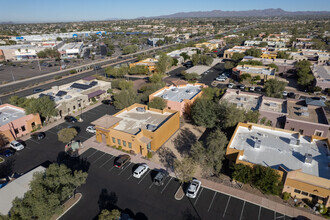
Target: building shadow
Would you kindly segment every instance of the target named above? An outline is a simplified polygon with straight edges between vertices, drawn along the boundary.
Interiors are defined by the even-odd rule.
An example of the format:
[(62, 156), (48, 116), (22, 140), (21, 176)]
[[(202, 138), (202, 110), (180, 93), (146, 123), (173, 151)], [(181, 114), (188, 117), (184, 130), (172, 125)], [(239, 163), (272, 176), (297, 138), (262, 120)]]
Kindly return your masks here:
[(80, 170), (84, 172), (86, 172), (88, 171), (90, 166), (90, 162), (87, 161), (87, 158), (73, 157), (63, 151), (58, 153), (57, 160), (56, 160), (58, 164), (64, 164), (69, 168), (74, 171), (78, 171)]
[(193, 144), (196, 143), (197, 139), (196, 135), (189, 130), (188, 128), (183, 128), (178, 135), (173, 141), (176, 148), (181, 155), (186, 154), (188, 154)]
[(0, 164), (0, 178), (5, 178), (12, 175), (13, 173), (13, 169), (15, 164), (15, 160), (13, 156), (9, 157), (11, 158), (5, 158), (5, 161), (4, 162)]

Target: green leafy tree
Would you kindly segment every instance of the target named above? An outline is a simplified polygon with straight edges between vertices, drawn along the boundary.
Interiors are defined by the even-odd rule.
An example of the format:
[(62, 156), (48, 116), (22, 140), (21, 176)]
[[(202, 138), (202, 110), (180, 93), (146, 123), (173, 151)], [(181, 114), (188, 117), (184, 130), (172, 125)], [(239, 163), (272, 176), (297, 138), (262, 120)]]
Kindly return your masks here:
[(251, 79), (251, 75), (247, 73), (245, 73), (239, 76), (239, 81), (242, 82), (250, 83)]
[(43, 97), (36, 99), (31, 99), (27, 105), (25, 106), (25, 110), (27, 114), (29, 114), (38, 113), (41, 117), (46, 118), (47, 122), (48, 121), (50, 117), (56, 116), (58, 114), (58, 110), (56, 108), (55, 102), (51, 100), (48, 96), (43, 96)]
[(10, 215), (12, 219), (50, 219), (56, 213), (60, 213), (62, 210), (62, 205), (73, 193), (74, 189), (80, 186), (86, 182), (87, 176), (87, 172), (77, 171), (71, 172), (73, 171), (64, 165), (52, 164), (46, 169), (45, 173), (41, 172), (35, 174), (30, 184), (30, 190), (24, 194), (24, 198), (14, 198), (13, 205), (10, 211)]
[(148, 73), (149, 71), (147, 67), (142, 65), (136, 65), (132, 67), (129, 70), (129, 74), (135, 74), (142, 75), (140, 74), (144, 75)]
[(119, 87), (119, 89), (123, 90), (132, 89), (133, 87), (133, 81), (121, 80), (123, 81), (120, 81), (118, 85)]
[(266, 42), (262, 42), (257, 46), (261, 47), (265, 47), (268, 46), (268, 43)]
[(149, 99), (149, 95), (155, 92), (161, 88), (163, 88), (165, 85), (166, 84), (162, 82), (160, 83), (148, 83), (141, 87), (140, 90), (142, 93), (141, 99), (143, 102), (147, 102)]
[(226, 102), (221, 102), (219, 105), (217, 113), (220, 127), (224, 128), (224, 129), (236, 126), (237, 123), (240, 122), (244, 122), (245, 120), (245, 112), (243, 109), (237, 108), (234, 104)]
[(98, 217), (98, 220), (116, 220), (120, 219), (121, 213), (119, 210), (115, 209), (114, 209), (110, 211), (106, 209), (102, 210)]
[(253, 169), (249, 166), (242, 164), (235, 164), (234, 166), (234, 170), (232, 174), (232, 178), (235, 180), (236, 180), (245, 184), (247, 183), (251, 183), (252, 182), (253, 174)]
[(264, 64), (260, 61), (254, 60), (251, 60), (247, 61), (241, 61), (237, 64), (242, 65), (250, 65), (257, 66), (261, 66)]
[(285, 90), (285, 87), (287, 83), (285, 82), (274, 79), (269, 79), (265, 84), (264, 88), (266, 95), (266, 96), (278, 98), (282, 98), (283, 91)]
[(149, 81), (152, 83), (162, 83), (162, 79), (164, 75), (163, 75), (159, 73), (154, 73), (153, 75), (149, 77)]
[(129, 54), (134, 53), (138, 51), (138, 46), (136, 45), (130, 45), (123, 47), (122, 53), (125, 55), (125, 54)]
[(180, 54), (181, 58), (182, 56), (184, 60), (185, 61), (190, 59), (190, 56), (185, 52), (184, 52)]
[(211, 100), (210, 100), (202, 98), (196, 100), (193, 104), (191, 108), (191, 116), (195, 124), (206, 127), (207, 128), (212, 128), (216, 126), (217, 118), (216, 114), (217, 110), (217, 104)]
[(233, 54), (231, 58), (231, 60), (235, 61), (233, 62), (238, 62), (244, 58), (245, 54), (236, 52), (234, 53)]
[(260, 115), (259, 111), (256, 111), (250, 110), (246, 112), (245, 117), (245, 121), (248, 122), (257, 123)]
[(163, 74), (164, 74), (169, 70), (173, 63), (173, 59), (169, 56), (168, 56), (164, 53), (162, 53), (159, 58), (156, 66), (157, 68), (158, 73)]
[(305, 86), (309, 85), (313, 82), (314, 78), (314, 77), (311, 72), (310, 65), (311, 67), (311, 63), (309, 61), (305, 60), (304, 60), (296, 63), (295, 65), (297, 72), (298, 79), (297, 82), (300, 85)]
[(175, 159), (174, 164), (174, 171), (177, 177), (181, 183), (183, 183), (191, 181), (193, 176), (194, 176), (196, 170), (196, 166), (195, 162), (192, 158), (188, 157), (184, 157), (181, 161), (177, 159)]
[(229, 61), (225, 61), (224, 68), (227, 70), (229, 70), (235, 67), (235, 62)]
[(185, 73), (184, 76), (185, 79), (188, 80), (196, 80), (200, 78), (200, 77), (201, 76), (196, 73)]
[(279, 51), (277, 54), (277, 58), (280, 59), (289, 59), (290, 58), (290, 54), (286, 53), (286, 51)]
[(167, 104), (167, 103), (168, 102), (160, 97), (154, 97), (156, 98), (152, 99), (152, 101), (150, 101), (148, 105), (150, 108), (154, 108), (162, 110), (166, 108)]
[(114, 94), (114, 104), (117, 109), (122, 109), (130, 106), (135, 103), (139, 103), (140, 101), (140, 97), (139, 97), (134, 89), (130, 88), (130, 89), (120, 91), (119, 93)]
[(268, 66), (275, 69), (277, 72), (278, 70), (278, 66), (276, 64), (272, 63), (267, 65)]
[(253, 185), (258, 188), (264, 193), (267, 194), (271, 194), (278, 195), (280, 194), (282, 189), (282, 185), (280, 181), (280, 175), (273, 169), (269, 167), (265, 167), (261, 165), (258, 164), (253, 167)]
[(198, 64), (200, 59), (200, 55), (198, 54), (193, 54), (191, 58), (191, 60), (193, 64), (193, 65), (197, 65)]
[(206, 87), (201, 90), (203, 91), (202, 98), (210, 100), (213, 100), (214, 102), (218, 102), (221, 97), (225, 92), (225, 89), (221, 89), (216, 87)]
[(78, 133), (76, 129), (74, 128), (65, 128), (61, 129), (58, 133), (58, 140), (62, 142), (63, 143), (68, 143), (72, 140), (74, 139), (74, 138)]
[(255, 48), (251, 48), (245, 51), (245, 55), (250, 56), (256, 57), (260, 57), (262, 55), (262, 51), (259, 49)]

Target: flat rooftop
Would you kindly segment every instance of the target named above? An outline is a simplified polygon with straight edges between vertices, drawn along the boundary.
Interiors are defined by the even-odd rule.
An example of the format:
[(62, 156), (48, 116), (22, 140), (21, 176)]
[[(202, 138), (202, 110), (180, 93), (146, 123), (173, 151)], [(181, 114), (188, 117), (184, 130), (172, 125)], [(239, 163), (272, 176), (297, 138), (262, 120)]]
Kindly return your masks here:
[(312, 105), (307, 106), (305, 105), (305, 101), (301, 100), (297, 102), (295, 101), (289, 101), (287, 102), (288, 108), (288, 117), (293, 119), (311, 122), (323, 124), (329, 124), (322, 108), (318, 106), (310, 106)]
[(208, 70), (212, 68), (213, 67), (202, 65), (197, 65), (195, 66), (194, 66), (186, 70), (186, 73), (198, 73), (196, 74), (200, 75)]
[(320, 66), (316, 65), (313, 67), (313, 71), (314, 77), (315, 77), (317, 81), (323, 81), (330, 82), (330, 66)]
[(170, 86), (169, 89), (164, 89), (155, 95), (155, 96), (160, 97), (164, 99), (176, 102), (183, 102), (184, 99), (190, 100), (194, 97), (201, 92), (201, 87), (202, 86), (198, 85), (187, 84), (187, 85), (182, 87)]
[(114, 129), (126, 132), (134, 135), (141, 131), (143, 129), (154, 131), (164, 123), (172, 114), (167, 112), (165, 113), (164, 114), (149, 110), (144, 110), (146, 111), (142, 112), (137, 111), (137, 108), (132, 108), (134, 109), (124, 111), (119, 114), (114, 116), (120, 119), (119, 123)]
[(260, 106), (260, 110), (271, 112), (273, 112), (285, 114), (287, 113), (287, 104), (285, 100), (277, 99), (268, 99), (264, 97)]
[(236, 91), (230, 91), (228, 89), (226, 93), (220, 101), (225, 100), (236, 105), (238, 107), (244, 108), (246, 110), (258, 110), (261, 103), (262, 99), (261, 95), (252, 95), (240, 92), (239, 93), (235, 90)]
[(254, 67), (252, 66), (245, 67), (247, 66), (240, 66), (240, 65), (236, 67), (236, 69), (246, 73), (258, 74), (271, 75), (275, 75), (275, 69), (269, 67), (257, 66)]
[(3, 106), (5, 107), (0, 107), (0, 126), (2, 126), (8, 124), (10, 122), (23, 117), (25, 116), (25, 111), (9, 106)]
[[(244, 150), (244, 155), (240, 156), (239, 160), (246, 161), (255, 164), (260, 164), (277, 170), (280, 166), (289, 171), (300, 169), (304, 173), (328, 179), (330, 178), (330, 169), (328, 165), (329, 160), (327, 156), (327, 145), (326, 141), (315, 140), (310, 143), (310, 137), (302, 136), (299, 139), (297, 134), (292, 134), (287, 132), (253, 126), (251, 130), (246, 127), (240, 126), (237, 131), (230, 146), (228, 147), (240, 150)], [(305, 161), (305, 154), (311, 154), (312, 162), (307, 164)], [(256, 148), (254, 144), (260, 142), (260, 148)], [(297, 140), (301, 142), (297, 145)]]
[(83, 43), (81, 42), (77, 42), (75, 43), (68, 43), (63, 45), (60, 49), (61, 50), (77, 49), (79, 49)]

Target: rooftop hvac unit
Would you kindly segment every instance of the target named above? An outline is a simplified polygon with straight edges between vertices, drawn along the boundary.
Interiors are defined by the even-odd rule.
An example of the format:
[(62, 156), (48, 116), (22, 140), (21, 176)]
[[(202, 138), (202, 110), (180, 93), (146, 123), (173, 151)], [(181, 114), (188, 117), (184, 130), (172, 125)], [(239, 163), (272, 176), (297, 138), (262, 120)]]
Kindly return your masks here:
[(254, 148), (256, 149), (260, 149), (261, 145), (261, 140), (259, 140), (257, 139), (254, 144)]
[(237, 107), (243, 107), (243, 104), (241, 103), (237, 103)]
[(300, 145), (300, 140), (296, 138), (291, 138), (290, 140), (290, 144), (293, 145)]
[(157, 126), (149, 124), (147, 126), (147, 130), (154, 131), (157, 127)]
[(136, 110), (138, 112), (146, 112), (145, 108), (141, 107), (137, 107)]
[(189, 89), (188, 90), (187, 88), (186, 93), (191, 94), (193, 93), (193, 91)]
[(63, 98), (68, 99), (72, 98), (72, 96), (71, 95), (67, 95)]
[(246, 101), (247, 100), (246, 97), (238, 97), (238, 100), (242, 101)]
[(178, 92), (178, 88), (174, 88), (170, 90), (173, 92)]
[(161, 96), (163, 99), (168, 99), (168, 95), (166, 94), (165, 94)]
[(303, 116), (308, 117), (309, 116), (309, 112), (301, 112), (300, 115)]
[(277, 105), (277, 103), (270, 102), (269, 105), (271, 107), (276, 107)]
[(300, 107), (300, 110), (304, 111), (308, 111), (308, 108), (306, 107)]
[(306, 153), (305, 156), (305, 161), (304, 162), (308, 164), (311, 164), (313, 160), (312, 157), (312, 155), (308, 153)]

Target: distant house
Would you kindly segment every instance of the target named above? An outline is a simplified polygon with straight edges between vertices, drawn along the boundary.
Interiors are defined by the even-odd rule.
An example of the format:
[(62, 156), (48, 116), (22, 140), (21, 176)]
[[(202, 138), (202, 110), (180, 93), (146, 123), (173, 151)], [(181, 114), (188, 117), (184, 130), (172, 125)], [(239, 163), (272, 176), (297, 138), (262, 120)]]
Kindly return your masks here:
[(275, 72), (276, 72), (275, 68), (272, 68), (268, 66), (261, 66), (243, 65), (239, 65), (232, 69), (233, 73), (233, 77), (234, 75), (238, 80), (242, 74), (249, 74), (252, 76), (250, 77), (260, 76), (261, 80), (264, 82), (265, 82), (270, 79), (275, 79)]
[(149, 95), (149, 102), (153, 100), (155, 97), (159, 97), (165, 100), (166, 100), (168, 109), (176, 110), (176, 111), (180, 112), (180, 116), (181, 116), (185, 113), (189, 113), (190, 106), (191, 106), (196, 99), (202, 95), (202, 88), (207, 87), (206, 85), (197, 83), (193, 84), (187, 84), (189, 83), (184, 84), (180, 83), (180, 85), (174, 85), (166, 87), (163, 88)]
[(315, 78), (315, 86), (321, 87), (323, 91), (324, 90), (328, 88), (330, 88), (330, 66), (322, 66), (314, 65), (312, 68), (312, 72)]

